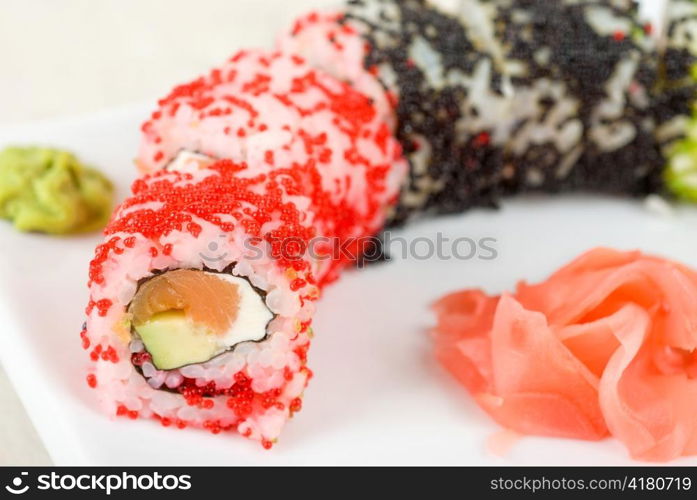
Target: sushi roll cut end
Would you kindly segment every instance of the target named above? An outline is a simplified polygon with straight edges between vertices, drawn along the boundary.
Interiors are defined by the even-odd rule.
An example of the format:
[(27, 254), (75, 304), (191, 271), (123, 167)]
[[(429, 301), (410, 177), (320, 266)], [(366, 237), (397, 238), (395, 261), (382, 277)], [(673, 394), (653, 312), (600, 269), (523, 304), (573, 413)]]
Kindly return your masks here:
[(273, 316), (260, 295), (246, 279), (229, 275), (196, 270), (180, 269), (158, 275), (144, 282), (139, 288), (129, 307), (135, 337), (140, 340), (151, 357), (153, 365), (160, 370), (170, 370), (193, 364), (205, 362), (233, 348), (241, 342), (260, 341), (266, 337), (266, 329)]

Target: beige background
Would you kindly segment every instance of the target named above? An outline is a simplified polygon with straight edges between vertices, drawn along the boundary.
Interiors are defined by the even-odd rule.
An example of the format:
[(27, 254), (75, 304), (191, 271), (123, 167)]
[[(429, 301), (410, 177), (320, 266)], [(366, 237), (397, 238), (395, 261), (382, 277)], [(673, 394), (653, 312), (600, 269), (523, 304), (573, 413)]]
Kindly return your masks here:
[[(270, 45), (276, 32), (284, 25), (279, 19), (291, 20), (295, 15), (312, 8), (338, 4), (328, 0), (0, 0), (0, 126), (67, 115), (78, 115), (139, 102), (154, 101), (176, 83), (190, 79), (225, 58), (237, 48)], [(32, 465), (49, 464), (50, 460), (39, 440), (5, 374), (0, 367), (0, 465)]]
[(0, 123), (10, 123), (68, 114), (89, 112), (159, 97), (175, 83), (188, 79), (226, 57), (237, 48), (270, 45), (276, 32), (284, 26), (282, 21), (311, 8), (341, 4), (330, 0), (0, 0)]

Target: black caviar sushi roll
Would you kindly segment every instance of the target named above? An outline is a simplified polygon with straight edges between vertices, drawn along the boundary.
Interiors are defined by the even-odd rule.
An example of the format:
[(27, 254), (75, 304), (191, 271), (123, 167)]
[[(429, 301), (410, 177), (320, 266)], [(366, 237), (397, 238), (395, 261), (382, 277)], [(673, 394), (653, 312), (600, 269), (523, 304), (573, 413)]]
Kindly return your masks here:
[(533, 190), (560, 191), (580, 190), (635, 195), (647, 194), (659, 189), (661, 172), (665, 163), (655, 136), (654, 108), (651, 93), (657, 83), (657, 55), (654, 41), (649, 36), (653, 26), (639, 20), (637, 4), (633, 1), (579, 0), (492, 0), (497, 7), (496, 30), (509, 58), (519, 63), (516, 74), (511, 75), (516, 99), (526, 95), (535, 102), (528, 113), (513, 112), (521, 119), (506, 139), (506, 160), (515, 166), (512, 179), (505, 180), (508, 189), (514, 192)]
[[(322, 16), (314, 13), (298, 21), (282, 44), (345, 79), (379, 100), (379, 92), (365, 82), (371, 74), (393, 107), (394, 130), (412, 166), (394, 221), (399, 222), (419, 212), (451, 213), (475, 206), (495, 206), (502, 195), (533, 191), (586, 191), (642, 195), (660, 190), (665, 159), (656, 131), (658, 124), (655, 90), (659, 87), (659, 56), (651, 25), (642, 21), (633, 0), (465, 0), (446, 10), (422, 0), (351, 0), (342, 14)], [(666, 104), (664, 114), (671, 115), (677, 112)]]
[(502, 196), (534, 191), (555, 192), (579, 191), (638, 196), (659, 193), (697, 201), (697, 123), (694, 117), (694, 100), (697, 89), (697, 1), (671, 0), (653, 6), (654, 16), (643, 18), (636, 0), (436, 0), (349, 0), (343, 11), (329, 14), (312, 13), (298, 20), (280, 43), (281, 48), (306, 56), (311, 63), (347, 81), (374, 100), (401, 143), (411, 170), (391, 219), (397, 224), (417, 214), (457, 212), (475, 206), (496, 206)]

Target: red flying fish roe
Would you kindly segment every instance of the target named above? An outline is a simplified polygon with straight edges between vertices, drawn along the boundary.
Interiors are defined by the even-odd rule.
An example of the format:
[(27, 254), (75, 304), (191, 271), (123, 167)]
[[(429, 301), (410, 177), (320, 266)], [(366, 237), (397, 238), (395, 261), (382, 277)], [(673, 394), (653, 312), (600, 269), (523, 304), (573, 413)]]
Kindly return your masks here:
[[(277, 399), (281, 396), (281, 389), (276, 389), (261, 393), (253, 391), (251, 387), (251, 380), (240, 372), (235, 378), (235, 382), (230, 388), (220, 389), (212, 382), (203, 386), (199, 386), (194, 379), (184, 378), (183, 382), (175, 390), (183, 395), (188, 405), (209, 410), (214, 407), (214, 398), (220, 396), (226, 397), (225, 404), (234, 414), (238, 418), (237, 425), (251, 414), (255, 408), (261, 407), (265, 409), (271, 408), (284, 409), (285, 405)], [(291, 411), (299, 411), (302, 403), (300, 398), (295, 398), (291, 403)]]
[[(109, 225), (105, 234), (139, 233), (153, 240), (175, 230), (199, 235), (193, 218), (201, 218), (218, 225), (223, 214), (239, 214), (240, 207), (249, 203), (258, 207), (254, 213), (247, 212), (240, 223), (253, 236), (261, 236), (270, 242), (292, 237), (305, 241), (317, 235), (342, 239), (372, 235), (381, 228), (386, 216), (386, 209), (398, 197), (400, 168), (406, 170), (398, 142), (393, 138), (386, 123), (380, 121), (370, 100), (347, 86), (281, 53), (263, 54), (242, 51), (228, 63), (239, 70), (233, 72), (228, 65), (177, 89), (160, 102), (162, 113), (155, 115), (146, 125), (142, 151), (149, 151), (155, 139), (164, 138), (158, 146), (169, 151), (162, 163), (150, 166), (156, 169), (186, 145), (181, 143), (183, 134), (191, 136), (192, 146), (218, 132), (234, 158), (236, 145), (242, 138), (252, 136), (269, 125), (255, 124), (260, 112), (256, 105), (267, 105), (269, 99), (289, 112), (289, 120), (274, 124), (274, 130), (290, 131), (292, 137), (283, 149), (262, 149), (259, 157), (219, 163), (213, 167), (221, 176), (186, 185), (187, 175), (158, 174), (135, 182), (132, 196), (120, 210), (137, 209)], [(235, 109), (231, 115), (205, 118), (190, 130), (176, 119), (168, 121), (168, 109), (176, 104), (179, 110), (215, 106), (221, 101)], [(98, 247), (89, 278), (97, 284), (102, 279), (101, 266), (119, 246), (117, 239)], [(313, 229), (303, 227), (303, 212), (286, 201), (286, 195), (308, 197), (314, 218)], [(273, 232), (262, 236), (258, 228), (271, 219), (273, 212), (281, 212), (285, 225)], [(336, 278), (336, 270), (345, 260), (337, 263), (319, 281), (320, 285)], [(163, 208), (138, 210), (138, 206), (155, 201), (165, 202)], [(278, 264), (303, 269), (303, 264), (282, 258)], [(348, 196), (354, 185), (364, 186), (358, 195)], [(178, 130), (175, 143), (167, 139), (171, 129)], [(226, 130), (237, 129), (238, 139), (228, 138)], [(315, 118), (330, 121), (319, 130)], [(166, 246), (159, 251), (168, 256), (173, 248)], [(151, 155), (141, 152), (141, 165)], [(292, 68), (292, 73), (283, 77), (282, 69)], [(225, 74), (231, 75), (233, 82), (222, 79)], [(259, 196), (260, 185), (267, 194)], [(274, 93), (265, 88), (273, 83)], [(225, 150), (216, 155), (228, 156)], [(304, 125), (303, 117), (311, 121)]]
[(83, 327), (83, 328), (80, 333), (80, 337), (82, 342), (82, 346), (85, 350), (89, 349), (89, 348), (91, 344), (86, 327)]
[(116, 410), (116, 415), (119, 416), (123, 416), (134, 420), (138, 418), (139, 414), (139, 412), (134, 410), (129, 410), (127, 407), (123, 405), (119, 405)]
[(478, 148), (482, 148), (487, 146), (490, 144), (491, 138), (490, 134), (486, 132), (482, 132), (476, 136), (473, 141), (473, 145)]
[[(395, 117), (394, 111), (397, 96), (387, 91), (382, 81), (377, 77), (380, 72), (380, 67), (372, 61), (370, 65), (366, 67), (366, 57), (370, 55), (373, 49), (372, 42), (362, 26), (344, 12), (314, 12), (300, 17), (277, 41), (277, 47), (281, 50), (306, 56), (314, 65), (325, 69), (338, 79), (349, 82), (354, 88), (372, 98), (384, 121), (392, 123)], [(408, 65), (413, 67), (414, 61), (409, 59)]]
[[(155, 241), (173, 231), (198, 231), (198, 224), (192, 225), (192, 218), (196, 217), (220, 225), (221, 215), (236, 213), (242, 216), (240, 221), (250, 236), (261, 237), (270, 243), (271, 250), (279, 265), (284, 269), (291, 266), (298, 271), (308, 271), (310, 266), (302, 255), (291, 259), (284, 250), (284, 241), (295, 241), (308, 242), (316, 233), (316, 229), (303, 223), (304, 213), (291, 203), (284, 200), (283, 190), (299, 193), (309, 189), (314, 191), (316, 213), (323, 215), (327, 213), (337, 215), (341, 207), (331, 206), (323, 192), (316, 187), (320, 183), (319, 175), (313, 168), (281, 169), (271, 174), (245, 178), (236, 175), (247, 169), (246, 165), (223, 160), (210, 167), (219, 175), (210, 175), (197, 184), (179, 182), (189, 178), (189, 174), (163, 171), (135, 182), (133, 186), (133, 195), (121, 205), (119, 212), (125, 212), (124, 216), (115, 218), (105, 229), (106, 236), (118, 233), (139, 234)], [(102, 274), (102, 267), (109, 257), (113, 239), (98, 248), (90, 267), (90, 278), (98, 284)], [(264, 234), (261, 230), (262, 225), (280, 215), (282, 224), (275, 229)], [(349, 231), (363, 220), (348, 221), (344, 219), (334, 226), (337, 233), (349, 225)], [(90, 304), (105, 314), (112, 303), (105, 299)], [(151, 208), (137, 209), (152, 202), (161, 202), (160, 208), (155, 210)], [(239, 211), (248, 204), (257, 207), (254, 211)], [(172, 252), (172, 245), (165, 245), (162, 253), (166, 255)], [(305, 175), (315, 182), (301, 184), (300, 179)], [(278, 182), (283, 177), (284, 183)]]
[[(218, 158), (227, 158), (247, 172), (233, 174), (238, 177), (254, 177), (258, 173), (266, 173), (266, 189), (281, 189), (290, 196), (305, 195), (311, 199), (317, 235), (342, 238), (372, 235), (381, 228), (386, 217), (386, 208), (396, 200), (406, 168), (399, 143), (390, 132), (390, 127), (380, 119), (371, 100), (349, 86), (307, 65), (301, 58), (277, 52), (242, 51), (231, 58), (227, 64), (188, 84), (179, 86), (159, 102), (160, 110), (145, 124), (138, 165), (150, 173), (164, 166), (181, 150), (203, 151)], [(175, 225), (177, 229), (199, 213), (180, 213)], [(163, 157), (153, 163), (152, 158), (159, 151), (166, 152)], [(230, 206), (214, 207), (227, 215)], [(134, 184), (134, 194), (140, 193), (140, 187)], [(101, 253), (107, 254), (114, 249), (104, 248)], [(170, 112), (175, 106), (178, 111), (175, 117)], [(228, 109), (230, 113), (220, 113), (218, 109)], [(324, 282), (335, 278), (333, 273)], [(134, 205), (142, 201), (137, 196)], [(252, 229), (255, 221), (248, 221)]]

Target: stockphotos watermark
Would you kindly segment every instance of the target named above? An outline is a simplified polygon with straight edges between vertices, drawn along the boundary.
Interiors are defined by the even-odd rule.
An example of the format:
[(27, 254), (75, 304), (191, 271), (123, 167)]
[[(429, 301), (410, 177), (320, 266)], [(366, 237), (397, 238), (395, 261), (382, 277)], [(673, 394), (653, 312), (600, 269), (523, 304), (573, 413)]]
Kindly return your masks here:
[(35, 477), (32, 484), (28, 472), (22, 472), (16, 476), (5, 486), (5, 490), (14, 495), (21, 495), (33, 491), (67, 491), (100, 492), (109, 495), (113, 492), (120, 491), (186, 491), (192, 488), (191, 476), (187, 474), (162, 474), (158, 472), (135, 474), (126, 472), (107, 474), (76, 474), (51, 472), (50, 474), (41, 474)]
[[(317, 261), (337, 260), (358, 262), (362, 266), (376, 261), (409, 260), (425, 261), (434, 259), (467, 261), (472, 260), (494, 260), (498, 258), (498, 240), (492, 236), (474, 237), (451, 237), (439, 232), (433, 235), (409, 238), (387, 231), (378, 236), (341, 238), (317, 237), (306, 240), (299, 237), (267, 238), (246, 238), (243, 243), (245, 259), (252, 261), (261, 259), (268, 255), (289, 260), (295, 260), (307, 258)], [(200, 257), (206, 262), (215, 263), (225, 259), (227, 255), (225, 243), (227, 236), (223, 234), (207, 243), (207, 252), (201, 252)]]

